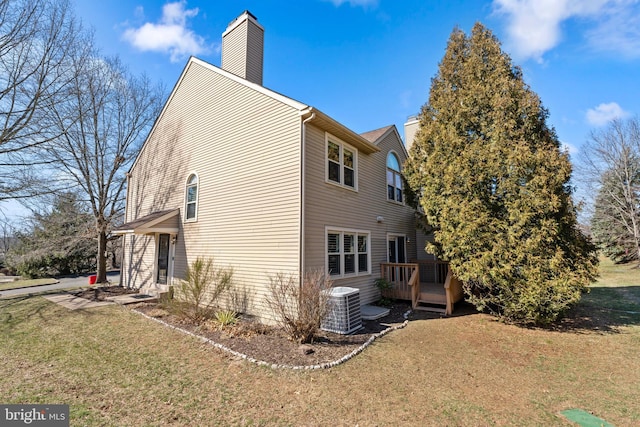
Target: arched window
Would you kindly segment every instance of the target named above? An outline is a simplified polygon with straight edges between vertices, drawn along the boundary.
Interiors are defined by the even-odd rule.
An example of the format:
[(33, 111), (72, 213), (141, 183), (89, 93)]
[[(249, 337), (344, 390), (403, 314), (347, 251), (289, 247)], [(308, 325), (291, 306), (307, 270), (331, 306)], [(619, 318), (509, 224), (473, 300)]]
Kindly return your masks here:
[(402, 184), (402, 178), (400, 172), (400, 163), (395, 153), (389, 152), (387, 159), (387, 180), (388, 200), (394, 201), (399, 203), (403, 203)]
[(195, 220), (197, 217), (197, 211), (198, 189), (198, 178), (196, 174), (191, 174), (187, 180), (186, 189), (186, 209), (185, 220)]

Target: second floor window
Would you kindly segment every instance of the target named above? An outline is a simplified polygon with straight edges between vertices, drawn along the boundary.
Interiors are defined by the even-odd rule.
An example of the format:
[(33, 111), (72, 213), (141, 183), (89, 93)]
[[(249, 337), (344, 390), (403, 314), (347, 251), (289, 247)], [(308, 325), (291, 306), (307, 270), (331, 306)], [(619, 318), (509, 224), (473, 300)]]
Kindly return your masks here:
[(188, 220), (195, 221), (197, 217), (197, 211), (198, 189), (198, 178), (196, 174), (191, 174), (187, 180), (186, 191), (186, 209), (185, 220), (190, 221)]
[(350, 148), (331, 139), (327, 139), (327, 180), (329, 181), (349, 188), (356, 189), (356, 174), (357, 154), (356, 150)]
[(392, 152), (390, 152), (387, 157), (387, 194), (388, 200), (395, 201), (399, 203), (403, 203), (402, 181), (402, 177), (400, 173), (400, 164), (396, 155)]

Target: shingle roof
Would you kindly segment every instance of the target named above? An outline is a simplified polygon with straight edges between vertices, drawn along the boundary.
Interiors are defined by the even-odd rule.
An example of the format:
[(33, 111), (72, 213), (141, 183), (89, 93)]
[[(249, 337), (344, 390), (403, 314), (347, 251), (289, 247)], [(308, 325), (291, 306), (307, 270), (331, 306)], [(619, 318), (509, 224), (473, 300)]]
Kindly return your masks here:
[(381, 128), (360, 134), (360, 136), (361, 136), (370, 142), (373, 143), (375, 142), (391, 128), (393, 127), (393, 125), (389, 125)]
[(135, 229), (159, 219), (171, 213), (175, 212), (176, 215), (179, 210), (177, 209), (168, 209), (170, 210), (158, 211), (124, 224), (118, 227), (113, 230), (114, 232), (126, 230), (131, 230)]

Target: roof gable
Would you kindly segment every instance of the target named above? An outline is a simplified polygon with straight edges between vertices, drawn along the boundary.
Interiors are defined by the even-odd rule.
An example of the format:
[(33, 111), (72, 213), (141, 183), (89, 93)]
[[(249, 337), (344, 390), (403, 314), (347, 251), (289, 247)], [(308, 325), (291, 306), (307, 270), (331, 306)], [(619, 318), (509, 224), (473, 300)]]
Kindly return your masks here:
[(363, 133), (359, 134), (364, 138), (366, 139), (370, 142), (376, 144), (381, 138), (382, 137), (388, 133), (389, 131), (394, 125), (390, 125), (381, 128)]
[(395, 134), (397, 140), (405, 156), (408, 157), (408, 153), (404, 144), (395, 125), (390, 125), (381, 128), (360, 134), (364, 138), (371, 142), (373, 144), (377, 145), (389, 135), (391, 134)]
[(137, 165), (143, 151), (151, 138), (166, 112), (168, 107), (181, 85), (191, 66), (197, 65), (260, 93), (295, 109), (302, 118), (311, 118), (320, 126), (330, 132), (339, 132), (339, 137), (350, 140), (350, 142), (365, 153), (373, 153), (379, 151), (379, 147), (363, 135), (360, 135), (343, 125), (339, 122), (315, 108), (302, 103), (258, 84), (254, 83), (202, 60), (192, 56), (187, 62), (179, 78), (173, 88), (158, 117), (155, 121), (133, 164), (129, 170), (130, 173)]
[(260, 85), (252, 82), (227, 71), (195, 57), (190, 57), (185, 70), (193, 63), (197, 64), (209, 70), (226, 77), (234, 81), (259, 92), (298, 110), (302, 110), (308, 107), (307, 105)]

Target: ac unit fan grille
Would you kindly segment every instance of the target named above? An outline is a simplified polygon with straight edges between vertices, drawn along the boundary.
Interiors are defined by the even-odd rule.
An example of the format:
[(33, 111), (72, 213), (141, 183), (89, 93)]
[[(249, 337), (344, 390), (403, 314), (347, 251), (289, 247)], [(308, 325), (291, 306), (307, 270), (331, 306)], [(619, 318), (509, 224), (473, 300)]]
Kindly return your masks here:
[(359, 290), (354, 288), (341, 287), (332, 289), (329, 299), (329, 308), (328, 313), (321, 325), (321, 329), (331, 332), (342, 334), (350, 334), (362, 328), (362, 322), (360, 308)]

